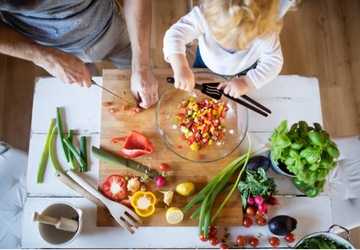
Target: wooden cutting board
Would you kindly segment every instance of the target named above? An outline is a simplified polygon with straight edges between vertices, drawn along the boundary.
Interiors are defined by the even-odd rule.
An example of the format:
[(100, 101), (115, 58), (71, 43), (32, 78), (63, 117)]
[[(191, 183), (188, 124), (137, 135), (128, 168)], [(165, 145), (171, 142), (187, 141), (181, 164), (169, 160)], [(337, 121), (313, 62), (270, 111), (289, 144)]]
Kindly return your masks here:
[[(176, 184), (186, 181), (194, 182), (197, 192), (224, 167), (232, 160), (241, 154), (239, 148), (228, 157), (222, 160), (211, 163), (197, 163), (188, 161), (181, 158), (174, 153), (170, 151), (162, 141), (156, 129), (156, 107), (151, 108), (140, 113), (134, 113), (130, 111), (124, 111), (113, 113), (109, 112), (109, 107), (103, 105), (101, 116), (101, 147), (114, 152), (118, 151), (121, 147), (121, 144), (114, 144), (110, 141), (113, 137), (126, 136), (132, 129), (141, 132), (145, 135), (155, 144), (156, 150), (151, 155), (138, 158), (135, 160), (157, 169), (161, 163), (168, 163), (171, 167), (173, 171), (169, 179), (168, 184), (163, 190), (174, 190)], [(116, 92), (127, 102), (133, 107), (137, 104), (132, 96), (129, 88), (130, 76), (130, 71), (126, 70), (105, 70), (103, 74), (103, 86)], [(242, 224), (242, 209), (240, 196), (238, 192), (234, 192), (234, 195), (223, 210), (222, 214), (218, 219), (216, 225), (233, 226)], [(155, 215), (149, 218), (143, 220), (145, 226), (170, 226), (165, 219), (166, 208), (162, 202), (162, 194), (153, 186), (149, 188), (157, 195), (159, 201), (157, 205)], [(112, 174), (129, 175), (137, 175), (141, 176), (141, 174), (123, 167), (115, 166), (104, 162), (100, 162), (99, 171), (99, 186), (106, 177)], [(160, 86), (160, 95), (167, 88), (172, 88), (172, 86), (166, 83), (166, 77), (171, 76), (173, 72), (169, 69), (159, 69), (154, 71)], [(97, 213), (97, 226), (117, 226), (109, 214), (105, 209), (99, 207)], [(180, 195), (175, 194), (172, 206), (183, 208), (190, 198), (181, 197)], [(197, 225), (197, 221), (191, 220), (188, 213), (183, 222), (176, 226), (192, 226)], [(110, 95), (103, 91), (102, 96), (102, 104), (111, 101), (120, 102)], [(215, 204), (215, 208), (220, 204), (221, 200)]]

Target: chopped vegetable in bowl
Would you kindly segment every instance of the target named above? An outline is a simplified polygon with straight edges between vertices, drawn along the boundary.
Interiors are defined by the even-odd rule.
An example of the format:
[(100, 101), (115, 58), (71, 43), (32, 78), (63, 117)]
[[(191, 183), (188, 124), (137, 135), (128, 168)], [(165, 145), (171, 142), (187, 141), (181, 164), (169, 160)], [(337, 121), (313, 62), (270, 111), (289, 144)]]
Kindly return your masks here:
[(224, 137), (225, 132), (224, 121), (228, 108), (225, 102), (221, 101), (217, 101), (209, 98), (205, 98), (198, 100), (191, 96), (189, 99), (182, 101), (179, 111), (176, 116), (177, 122), (180, 128), (182, 134), (182, 138), (186, 140), (192, 150), (197, 151), (207, 145), (211, 145), (214, 143), (221, 142)]
[[(190, 161), (201, 162), (210, 162), (219, 160), (224, 158), (233, 152), (243, 141), (247, 133), (248, 121), (248, 112), (246, 108), (223, 96), (220, 100), (213, 100), (199, 91), (190, 92), (182, 91), (169, 87), (161, 96), (157, 106), (156, 115), (156, 121), (158, 130), (162, 140), (168, 148), (179, 156)], [(198, 112), (203, 108), (202, 112)]]

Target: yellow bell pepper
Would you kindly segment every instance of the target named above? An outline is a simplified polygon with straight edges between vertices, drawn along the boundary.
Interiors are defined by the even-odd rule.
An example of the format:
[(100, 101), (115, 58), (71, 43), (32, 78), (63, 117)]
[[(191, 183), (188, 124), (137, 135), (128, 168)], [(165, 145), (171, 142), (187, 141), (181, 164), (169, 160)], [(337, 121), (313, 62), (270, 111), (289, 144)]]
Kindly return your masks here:
[(130, 202), (136, 213), (138, 215), (142, 217), (148, 217), (154, 214), (155, 210), (155, 205), (157, 201), (156, 197), (155, 197), (154, 193), (150, 192), (137, 191), (134, 194), (130, 199)]

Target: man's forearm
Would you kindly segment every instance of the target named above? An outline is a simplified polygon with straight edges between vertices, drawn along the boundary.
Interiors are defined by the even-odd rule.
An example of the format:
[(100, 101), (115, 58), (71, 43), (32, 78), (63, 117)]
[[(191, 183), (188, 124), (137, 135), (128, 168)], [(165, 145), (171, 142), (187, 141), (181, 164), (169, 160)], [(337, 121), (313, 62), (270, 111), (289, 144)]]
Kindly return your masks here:
[(132, 69), (137, 70), (148, 69), (150, 66), (150, 36), (152, 16), (152, 7), (151, 0), (124, 0), (124, 13), (127, 24), (131, 45), (132, 51)]
[(42, 60), (46, 53), (47, 48), (44, 47), (33, 42), (33, 41), (19, 33), (9, 28), (4, 25), (0, 24), (0, 53), (22, 59), (34, 62), (36, 64), (40, 64)]

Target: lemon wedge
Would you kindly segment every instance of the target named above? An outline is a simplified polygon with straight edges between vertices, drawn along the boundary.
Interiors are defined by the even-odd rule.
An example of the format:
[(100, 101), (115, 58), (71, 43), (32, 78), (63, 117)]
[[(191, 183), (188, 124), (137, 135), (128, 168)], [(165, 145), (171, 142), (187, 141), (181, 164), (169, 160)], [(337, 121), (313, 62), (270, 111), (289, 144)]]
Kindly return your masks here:
[(184, 215), (181, 209), (180, 209), (176, 207), (170, 207), (166, 212), (166, 221), (170, 224), (177, 224), (183, 221)]

